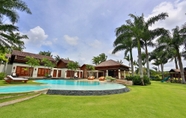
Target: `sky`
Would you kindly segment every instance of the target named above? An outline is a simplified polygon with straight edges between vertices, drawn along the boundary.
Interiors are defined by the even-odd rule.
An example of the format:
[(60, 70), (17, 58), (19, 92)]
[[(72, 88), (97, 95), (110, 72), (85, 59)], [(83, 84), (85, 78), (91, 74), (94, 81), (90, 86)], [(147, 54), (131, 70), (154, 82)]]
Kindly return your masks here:
[[(19, 16), (19, 20), (17, 24), (21, 33), (27, 35), (30, 39), (24, 39), (26, 49), (22, 50), (24, 51), (38, 54), (41, 51), (50, 51), (54, 58), (54, 56), (58, 55), (62, 58), (68, 58), (71, 60), (79, 62), (80, 65), (85, 64), (92, 64), (92, 60), (94, 56), (97, 56), (102, 53), (104, 53), (109, 57), (106, 59), (122, 60), (124, 65), (130, 65), (124, 58), (124, 51), (121, 51), (115, 54), (111, 54), (114, 48), (113, 43), (116, 38), (115, 33), (116, 28), (120, 27), (121, 25), (126, 24), (126, 20), (131, 19), (128, 14), (133, 14), (139, 16), (144, 14), (145, 20), (149, 18), (163, 12), (167, 12), (169, 16), (164, 20), (159, 21), (154, 24), (151, 28), (162, 27), (171, 30), (177, 26), (181, 26), (185, 23), (186, 19), (186, 0), (121, 0), (22, 0), (27, 4), (30, 9), (32, 13), (31, 15), (24, 12), (18, 11)], [(165, 65), (164, 70), (169, 70), (174, 67), (174, 63), (171, 62)], [(133, 49), (133, 54), (134, 60), (137, 60), (137, 49)], [(153, 48), (149, 48), (149, 52), (153, 50)], [(185, 61), (183, 61), (184, 66), (186, 66)], [(150, 65), (151, 69), (154, 65)]]

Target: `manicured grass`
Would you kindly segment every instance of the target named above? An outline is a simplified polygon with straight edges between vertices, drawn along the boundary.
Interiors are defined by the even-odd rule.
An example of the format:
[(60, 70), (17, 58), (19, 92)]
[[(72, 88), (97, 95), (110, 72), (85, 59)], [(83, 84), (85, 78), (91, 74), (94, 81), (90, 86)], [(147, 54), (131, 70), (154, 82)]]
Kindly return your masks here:
[(42, 84), (40, 83), (34, 82), (34, 80), (30, 80), (26, 82), (28, 83), (20, 82), (11, 82), (11, 84), (7, 83), (3, 80), (0, 80), (0, 86), (4, 86), (13, 85), (21, 85), (34, 84)]
[(18, 99), (31, 96), (38, 94), (39, 93), (33, 92), (28, 92), (24, 93), (20, 93), (6, 94), (0, 94), (0, 103), (7, 102), (9, 101)]
[(19, 103), (13, 105), (7, 106), (0, 108), (0, 117), (3, 118), (185, 118), (186, 116), (185, 107), (186, 109), (186, 85), (183, 84), (169, 83), (152, 82), (152, 85), (148, 86), (134, 86), (128, 87), (132, 90), (127, 93), (113, 95), (99, 96), (71, 96), (49, 95), (42, 95), (38, 97)]

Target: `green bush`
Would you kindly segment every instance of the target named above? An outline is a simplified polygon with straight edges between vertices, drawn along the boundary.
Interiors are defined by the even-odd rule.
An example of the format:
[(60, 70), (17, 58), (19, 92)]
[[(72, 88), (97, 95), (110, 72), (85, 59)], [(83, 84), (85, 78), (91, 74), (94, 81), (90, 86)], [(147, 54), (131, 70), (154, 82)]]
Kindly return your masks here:
[(0, 80), (3, 80), (5, 78), (6, 74), (6, 73), (1, 72), (0, 75)]
[(111, 82), (115, 80), (116, 79), (111, 76), (106, 76), (106, 80), (112, 81)]
[(133, 76), (126, 76), (126, 80), (133, 80)]
[[(133, 81), (133, 85), (142, 85), (141, 79), (140, 76), (127, 76), (126, 79), (128, 80), (132, 80)], [(146, 76), (143, 77), (144, 85), (148, 85), (151, 84), (151, 83), (148, 77)]]
[(150, 79), (156, 81), (161, 81), (162, 79), (158, 76), (151, 76)]

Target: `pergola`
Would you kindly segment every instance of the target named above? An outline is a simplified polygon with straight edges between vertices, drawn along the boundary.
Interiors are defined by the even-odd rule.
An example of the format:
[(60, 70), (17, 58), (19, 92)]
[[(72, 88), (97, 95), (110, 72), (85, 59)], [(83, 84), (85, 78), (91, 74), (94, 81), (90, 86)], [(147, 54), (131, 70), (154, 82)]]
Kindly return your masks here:
[[(126, 76), (126, 72), (129, 72), (129, 67), (118, 62), (113, 60), (109, 60), (105, 61), (101, 63), (100, 64), (95, 66), (95, 69), (98, 70), (98, 71), (103, 73), (102, 77), (103, 76), (111, 76), (119, 79), (127, 77)], [(98, 75), (100, 78), (99, 72)]]

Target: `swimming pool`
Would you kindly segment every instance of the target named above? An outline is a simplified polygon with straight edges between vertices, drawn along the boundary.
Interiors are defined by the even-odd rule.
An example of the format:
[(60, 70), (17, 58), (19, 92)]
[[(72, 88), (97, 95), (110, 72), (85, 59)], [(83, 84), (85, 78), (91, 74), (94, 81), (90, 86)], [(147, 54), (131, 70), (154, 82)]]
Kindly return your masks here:
[(51, 94), (70, 95), (99, 95), (114, 94), (126, 92), (130, 91), (129, 90), (126, 86), (120, 84), (104, 82), (94, 81), (90, 81), (72, 80), (35, 80), (35, 82), (42, 83), (44, 84), (42, 85), (28, 85), (10, 86), (0, 87), (0, 94), (3, 93), (10, 93), (27, 92), (39, 90), (48, 89), (47, 94)]
[(36, 82), (48, 84), (46, 85), (49, 86), (49, 90), (48, 90), (47, 94), (54, 94), (71, 95), (99, 95), (114, 94), (126, 92), (130, 91), (129, 90), (126, 86), (120, 84), (105, 82), (94, 81), (90, 81), (72, 80), (36, 80)]
[(13, 93), (28, 92), (42, 90), (50, 88), (49, 87), (45, 85), (21, 85), (17, 86), (4, 86), (0, 87), (0, 94), (7, 93)]

